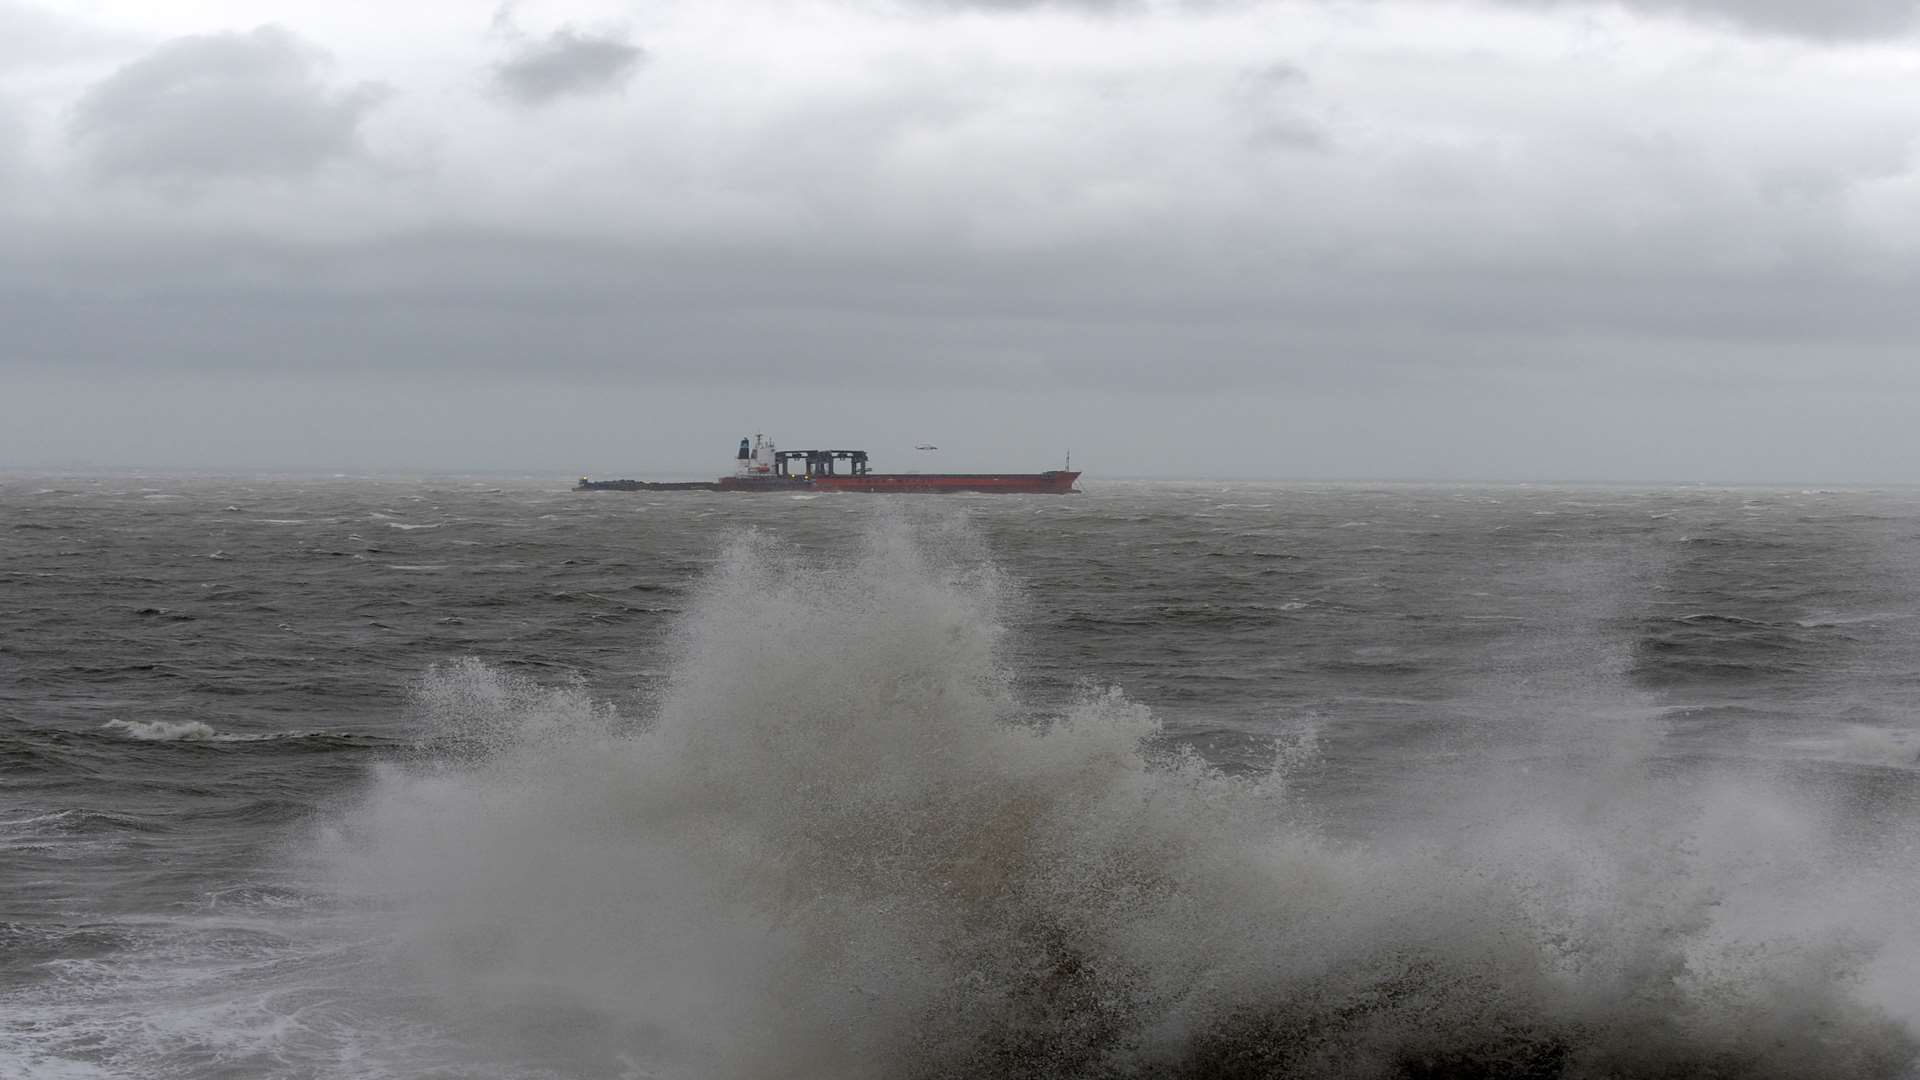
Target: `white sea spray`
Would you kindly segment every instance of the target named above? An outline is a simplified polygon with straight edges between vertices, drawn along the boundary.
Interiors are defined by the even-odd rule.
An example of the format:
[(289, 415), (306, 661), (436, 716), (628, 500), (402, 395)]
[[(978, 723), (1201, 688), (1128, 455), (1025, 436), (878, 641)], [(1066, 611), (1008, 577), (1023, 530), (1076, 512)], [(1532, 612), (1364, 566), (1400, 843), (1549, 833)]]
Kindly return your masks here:
[(679, 628), (672, 684), (648, 716), (624, 717), (574, 684), (543, 686), (472, 661), (440, 666), (422, 682), (429, 762), (384, 768), (360, 804), (323, 833), (332, 886), (358, 899), (449, 1014), (512, 1045), (565, 1030), (570, 1061), (623, 1064), (663, 1076), (1900, 1076), (1913, 1059), (1915, 941), (1896, 913), (1912, 868), (1898, 861), (1865, 866), (1834, 850), (1821, 809), (1740, 776), (1675, 786), (1646, 768), (1644, 737), (1627, 730), (1599, 779), (1544, 762), (1526, 778), (1525, 816), (1488, 817), (1507, 781), (1489, 772), (1476, 805), (1374, 844), (1335, 843), (1294, 810), (1287, 771), (1312, 755), (1288, 752), (1267, 777), (1232, 778), (1163, 746), (1154, 716), (1116, 691), (1091, 690), (1044, 724), (1024, 723), (1000, 657), (1005, 585), (964, 543), (890, 518), (845, 560), (808, 560), (763, 534), (731, 547)]

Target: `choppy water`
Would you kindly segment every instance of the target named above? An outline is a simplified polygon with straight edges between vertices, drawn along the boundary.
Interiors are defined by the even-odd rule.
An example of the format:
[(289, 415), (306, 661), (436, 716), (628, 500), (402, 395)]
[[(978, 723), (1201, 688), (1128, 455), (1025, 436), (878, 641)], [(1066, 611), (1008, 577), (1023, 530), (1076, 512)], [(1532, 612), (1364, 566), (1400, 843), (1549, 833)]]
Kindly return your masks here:
[(1913, 1076), (1920, 1019), (1920, 720), (1920, 493), (1096, 483), (1073, 498), (575, 494), (532, 483), (14, 477), (0, 494), (0, 1077), (1684, 1077)]

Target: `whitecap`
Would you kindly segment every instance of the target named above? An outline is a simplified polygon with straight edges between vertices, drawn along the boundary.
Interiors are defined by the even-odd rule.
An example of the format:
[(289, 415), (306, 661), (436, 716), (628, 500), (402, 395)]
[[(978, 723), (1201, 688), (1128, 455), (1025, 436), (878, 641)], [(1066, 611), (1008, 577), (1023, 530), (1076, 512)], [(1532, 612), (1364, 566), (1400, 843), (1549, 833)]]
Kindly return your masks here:
[(100, 728), (138, 741), (159, 742), (209, 742), (232, 743), (257, 742), (304, 738), (325, 733), (315, 731), (234, 733), (222, 732), (201, 721), (130, 721), (115, 718), (109, 721)]
[(147, 721), (111, 719), (101, 727), (102, 731), (112, 731), (139, 741), (212, 741), (219, 738), (219, 734), (212, 726), (200, 721), (169, 721), (163, 720)]

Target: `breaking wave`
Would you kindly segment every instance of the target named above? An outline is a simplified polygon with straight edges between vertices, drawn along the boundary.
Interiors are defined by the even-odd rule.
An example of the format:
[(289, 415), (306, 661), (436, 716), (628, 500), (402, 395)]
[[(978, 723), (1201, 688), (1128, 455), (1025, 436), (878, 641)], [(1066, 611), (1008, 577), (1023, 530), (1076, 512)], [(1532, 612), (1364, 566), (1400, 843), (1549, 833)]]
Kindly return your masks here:
[(102, 726), (102, 730), (112, 732), (139, 741), (184, 741), (215, 740), (221, 737), (214, 727), (199, 721), (131, 721), (120, 719), (111, 719)]
[(304, 731), (249, 733), (223, 732), (202, 721), (147, 721), (112, 719), (103, 724), (99, 730), (138, 741), (159, 742), (205, 742), (228, 743), (278, 742), (313, 739), (328, 739), (350, 743), (354, 741), (353, 736), (337, 736), (318, 731)]
[(680, 626), (672, 683), (645, 716), (626, 716), (575, 685), (545, 686), (468, 660), (433, 669), (420, 686), (428, 763), (383, 769), (362, 801), (323, 831), (321, 856), (333, 886), (359, 900), (449, 1017), (562, 1071), (671, 1077), (1894, 1077), (1915, 1062), (1916, 935), (1897, 918), (1911, 892), (1908, 867), (1843, 861), (1817, 811), (1734, 778), (1680, 785), (1626, 760), (1601, 779), (1542, 784), (1538, 762), (1528, 791), (1560, 792), (1489, 823), (1436, 822), (1390, 843), (1337, 843), (1321, 833), (1297, 783), (1306, 755), (1281, 753), (1266, 776), (1231, 778), (1161, 741), (1155, 716), (1117, 691), (1090, 689), (1046, 723), (1023, 722), (1000, 642), (1006, 589), (968, 538), (887, 521), (845, 561), (813, 562), (762, 534), (735, 543)]

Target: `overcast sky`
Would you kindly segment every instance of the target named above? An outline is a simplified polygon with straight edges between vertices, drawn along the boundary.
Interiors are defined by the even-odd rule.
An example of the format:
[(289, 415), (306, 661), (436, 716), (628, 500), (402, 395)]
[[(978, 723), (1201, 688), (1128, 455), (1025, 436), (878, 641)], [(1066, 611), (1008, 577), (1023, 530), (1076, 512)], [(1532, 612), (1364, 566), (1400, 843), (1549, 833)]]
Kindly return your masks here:
[(741, 434), (875, 450), (877, 468), (1043, 468), (1070, 450), (1091, 478), (1118, 475), (1855, 482), (1920, 481), (1920, 0), (1502, 0), (1402, 3), (1385, 0), (668, 0), (587, 2), (0, 0), (0, 467), (519, 468), (615, 475), (719, 472)]

